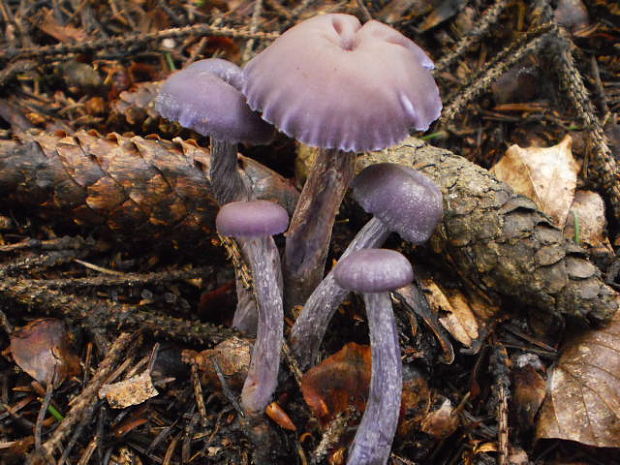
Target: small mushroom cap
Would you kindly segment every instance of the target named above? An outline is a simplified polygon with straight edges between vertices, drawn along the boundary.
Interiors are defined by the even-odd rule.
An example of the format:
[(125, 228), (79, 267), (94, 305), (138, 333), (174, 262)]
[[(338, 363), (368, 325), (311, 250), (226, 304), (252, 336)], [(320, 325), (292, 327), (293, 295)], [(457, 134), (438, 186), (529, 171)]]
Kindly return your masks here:
[(350, 254), (338, 262), (334, 270), (334, 278), (340, 287), (353, 291), (363, 293), (370, 293), (385, 292), (396, 289), (410, 283), (413, 279), (413, 270), (409, 261), (401, 253), (388, 249), (363, 249)]
[(373, 20), (362, 25), (354, 16), (343, 14), (327, 14), (309, 19), (288, 30), (272, 44), (244, 67), (245, 82), (243, 91), (251, 108), (261, 112), (264, 119), (272, 123), (284, 133), (308, 145), (350, 151), (379, 150), (400, 142), (407, 136), (410, 128), (425, 130), (440, 114), (442, 106), (437, 86), (431, 73), (433, 63), (420, 47), (391, 27)]
[(216, 217), (216, 226), (218, 233), (224, 236), (251, 238), (255, 238), (269, 236), (282, 233), (287, 229), (289, 219), (287, 211), (278, 204), (264, 200), (256, 200), (254, 201), (248, 201), (232, 202), (222, 206)]
[(266, 144), (274, 137), (274, 129), (249, 108), (241, 91), (243, 83), (243, 75), (241, 69), (233, 63), (220, 59), (207, 59), (198, 61), (168, 77), (161, 88), (155, 104), (159, 114), (165, 118), (178, 122), (181, 126), (192, 129), (201, 134), (234, 143)]
[(352, 182), (352, 196), (362, 207), (365, 211), (372, 214), (379, 219), (390, 229), (396, 232), (404, 239), (414, 244), (420, 244), (425, 242), (429, 239), (443, 215), (443, 208), (442, 195), (438, 186), (429, 178), (416, 170), (409, 167), (391, 163), (381, 163), (369, 166), (360, 172)]

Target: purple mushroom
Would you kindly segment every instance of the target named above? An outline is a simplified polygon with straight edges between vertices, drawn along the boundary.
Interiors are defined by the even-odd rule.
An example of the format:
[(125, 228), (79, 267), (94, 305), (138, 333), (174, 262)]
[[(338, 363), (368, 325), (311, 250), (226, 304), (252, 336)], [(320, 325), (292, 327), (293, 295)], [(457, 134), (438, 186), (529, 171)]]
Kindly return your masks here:
[(276, 390), (283, 334), (282, 278), (278, 250), (271, 236), (285, 231), (288, 225), (288, 215), (285, 209), (275, 203), (263, 200), (243, 202), (233, 202), (222, 206), (216, 218), (216, 226), (219, 234), (236, 238), (248, 259), (252, 274), (254, 291), (258, 307), (258, 318), (257, 335), (247, 376), (241, 395), (241, 404), (247, 414), (252, 417), (260, 416)]
[(273, 138), (274, 129), (249, 108), (241, 91), (243, 84), (243, 74), (238, 66), (225, 60), (213, 58), (198, 61), (169, 77), (162, 86), (156, 101), (156, 110), (165, 118), (176, 121), (182, 126), (192, 129), (202, 135), (210, 136), (212, 159), (210, 175), (213, 190), (218, 203), (223, 204), (237, 200), (248, 200), (249, 192), (237, 170), (237, 143), (266, 144)]
[[(368, 212), (375, 216), (361, 229), (342, 255), (341, 259), (360, 249), (380, 247), (392, 232), (396, 232), (404, 239), (414, 244), (420, 244), (427, 241), (435, 229), (443, 214), (442, 195), (438, 186), (426, 176), (409, 167), (388, 163), (383, 163), (368, 166), (352, 181), (352, 197)], [(321, 343), (333, 314), (349, 292), (337, 284), (332, 270), (313, 291), (291, 330), (290, 341), (291, 350), (303, 370), (315, 364)]]
[(413, 271), (411, 265), (403, 255), (395, 251), (384, 249), (365, 249), (353, 253), (339, 262), (335, 269), (335, 278), (340, 286), (363, 295), (368, 320), (372, 359), (372, 369), (369, 395), (365, 410), (348, 455), (347, 465), (385, 465), (389, 457), (392, 443), (398, 424), (402, 391), (402, 368), (398, 335), (389, 292), (413, 281)]
[[(171, 75), (162, 86), (156, 101), (157, 111), (165, 118), (179, 122), (181, 126), (193, 129), (200, 134), (210, 137), (212, 158), (209, 175), (214, 195), (220, 205), (239, 200), (248, 200), (251, 196), (251, 188), (245, 184), (237, 169), (237, 143), (265, 144), (269, 142), (274, 134), (274, 129), (250, 109), (240, 91), (243, 84), (243, 73), (237, 65), (222, 59), (205, 59), (194, 63), (182, 70)], [(236, 275), (237, 309), (234, 316), (233, 327), (252, 335), (256, 331), (257, 314), (256, 305), (250, 293), (243, 285), (240, 278)]]
[(289, 228), (284, 258), (286, 283), (285, 299), (289, 305), (302, 304), (322, 278), (334, 219), (352, 176), (355, 152), (383, 149), (405, 139), (410, 129), (425, 130), (439, 115), (442, 107), (437, 87), (431, 73), (433, 63), (420, 47), (391, 27), (376, 21), (369, 21), (362, 26), (355, 16), (341, 14), (328, 14), (312, 18), (291, 28), (245, 66), (243, 91), (251, 108), (262, 113), (262, 117), (288, 135), (306, 144), (321, 148), (313, 169), (305, 185)]

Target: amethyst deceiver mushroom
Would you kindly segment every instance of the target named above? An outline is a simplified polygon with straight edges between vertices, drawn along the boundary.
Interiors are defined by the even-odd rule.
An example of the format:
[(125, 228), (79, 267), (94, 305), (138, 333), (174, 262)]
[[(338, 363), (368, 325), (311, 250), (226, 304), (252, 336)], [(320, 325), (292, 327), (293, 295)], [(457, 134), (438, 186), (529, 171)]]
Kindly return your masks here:
[(278, 204), (263, 200), (228, 203), (221, 208), (216, 218), (216, 227), (219, 234), (236, 238), (248, 260), (252, 274), (255, 297), (258, 305), (258, 316), (257, 335), (247, 376), (241, 395), (241, 405), (249, 416), (259, 416), (268, 404), (276, 388), (281, 348), (283, 341), (283, 326), (282, 279), (279, 252), (271, 236), (285, 231), (288, 225), (288, 212)]
[(363, 295), (368, 320), (372, 358), (372, 369), (369, 395), (365, 410), (348, 455), (347, 465), (385, 465), (389, 457), (392, 443), (398, 424), (402, 391), (402, 367), (398, 335), (389, 292), (413, 281), (413, 271), (411, 265), (403, 255), (393, 250), (381, 249), (364, 249), (352, 253), (337, 264), (334, 272), (337, 283), (342, 287)]
[[(404, 239), (415, 245), (425, 243), (434, 231), (443, 214), (442, 195), (438, 186), (426, 176), (412, 168), (392, 163), (382, 163), (369, 166), (360, 172), (352, 183), (352, 196), (366, 212), (375, 216), (362, 228), (348, 246), (341, 259), (360, 249), (380, 247), (392, 232), (396, 232)], [(321, 343), (333, 314), (349, 292), (337, 284), (332, 269), (311, 294), (291, 330), (290, 341), (291, 350), (302, 369), (306, 369), (315, 363)]]
[[(165, 118), (176, 121), (182, 126), (192, 129), (202, 135), (210, 137), (211, 159), (209, 175), (214, 195), (220, 206), (233, 201), (248, 200), (251, 196), (250, 187), (246, 185), (238, 171), (237, 150), (238, 143), (267, 144), (274, 135), (274, 129), (249, 108), (241, 91), (243, 76), (241, 69), (236, 65), (226, 60), (214, 58), (197, 61), (184, 69), (171, 75), (163, 84), (156, 100), (156, 110)], [(256, 306), (250, 293), (243, 285), (241, 279), (236, 275), (237, 308), (232, 325), (243, 333), (254, 334), (256, 329)]]
[(438, 89), (431, 72), (433, 63), (420, 47), (393, 28), (374, 20), (361, 25), (356, 17), (343, 14), (327, 14), (309, 19), (288, 30), (244, 67), (245, 80), (243, 91), (251, 108), (262, 113), (262, 117), (286, 134), (321, 150), (302, 192), (288, 232), (284, 260), (286, 278), (285, 297), (288, 305), (302, 304), (322, 278), (334, 219), (352, 176), (355, 152), (384, 149), (403, 140), (411, 129), (426, 130), (432, 121), (438, 118), (442, 107)]
[(250, 194), (237, 170), (237, 143), (264, 144), (270, 142), (274, 134), (273, 128), (249, 108), (241, 91), (243, 84), (242, 70), (236, 65), (226, 60), (213, 58), (198, 61), (168, 77), (161, 87), (156, 102), (156, 110), (165, 118), (179, 122), (181, 126), (192, 129), (202, 135), (210, 137), (212, 160), (210, 171), (210, 178), (215, 197), (221, 205), (232, 201), (249, 199)]

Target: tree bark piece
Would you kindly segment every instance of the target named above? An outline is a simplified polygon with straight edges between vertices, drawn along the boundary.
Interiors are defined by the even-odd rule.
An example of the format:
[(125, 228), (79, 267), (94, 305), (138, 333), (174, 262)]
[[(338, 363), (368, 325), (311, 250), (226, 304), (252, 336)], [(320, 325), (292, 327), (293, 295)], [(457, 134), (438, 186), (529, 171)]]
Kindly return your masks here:
[(585, 251), (563, 237), (562, 233), (528, 198), (515, 194), (509, 186), (497, 180), (486, 170), (447, 150), (429, 146), (419, 139), (409, 138), (401, 145), (385, 151), (367, 154), (358, 158), (359, 170), (371, 163), (390, 162), (414, 167), (430, 177), (441, 187), (444, 197), (444, 219), (431, 240), (432, 245), (458, 272), (466, 284), (497, 298), (504, 298), (521, 307), (541, 310), (556, 315), (570, 316), (593, 323), (604, 323), (609, 321), (618, 308), (618, 294), (602, 281), (599, 270), (587, 260)]

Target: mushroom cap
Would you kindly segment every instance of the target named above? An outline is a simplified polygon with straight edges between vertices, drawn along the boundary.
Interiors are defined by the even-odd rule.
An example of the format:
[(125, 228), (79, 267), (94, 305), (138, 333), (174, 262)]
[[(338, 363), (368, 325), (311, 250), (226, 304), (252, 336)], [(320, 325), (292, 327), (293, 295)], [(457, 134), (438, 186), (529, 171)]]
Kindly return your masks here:
[(155, 103), (157, 112), (165, 118), (179, 122), (181, 126), (192, 129), (201, 134), (234, 143), (264, 144), (270, 142), (274, 135), (274, 129), (249, 108), (241, 91), (243, 83), (243, 74), (238, 66), (225, 60), (213, 58), (198, 61), (168, 77), (161, 87), (160, 91)]
[(255, 238), (269, 236), (284, 232), (288, 226), (289, 217), (287, 211), (278, 204), (264, 200), (255, 200), (253, 201), (241, 201), (228, 203), (221, 207), (216, 218), (216, 226), (218, 233), (224, 236), (250, 238)]
[(338, 285), (349, 290), (362, 293), (370, 293), (385, 292), (396, 289), (410, 283), (413, 279), (413, 270), (409, 261), (401, 253), (388, 249), (364, 249), (351, 253), (338, 262), (334, 270), (334, 277)]
[(442, 195), (438, 186), (429, 178), (416, 170), (406, 166), (390, 163), (381, 163), (369, 166), (360, 172), (352, 182), (352, 196), (362, 207), (365, 211), (372, 214), (379, 219), (391, 230), (396, 232), (404, 239), (414, 244), (420, 244), (425, 242), (429, 239), (443, 215), (443, 208)]
[(402, 141), (408, 134), (410, 128), (425, 130), (440, 114), (442, 106), (437, 86), (431, 73), (434, 64), (419, 46), (394, 29), (373, 19), (362, 26), (356, 17), (344, 14), (327, 14), (309, 19), (288, 30), (244, 67), (245, 81), (243, 91), (251, 108), (262, 113), (262, 117), (286, 134), (308, 145), (356, 152), (382, 149)]

